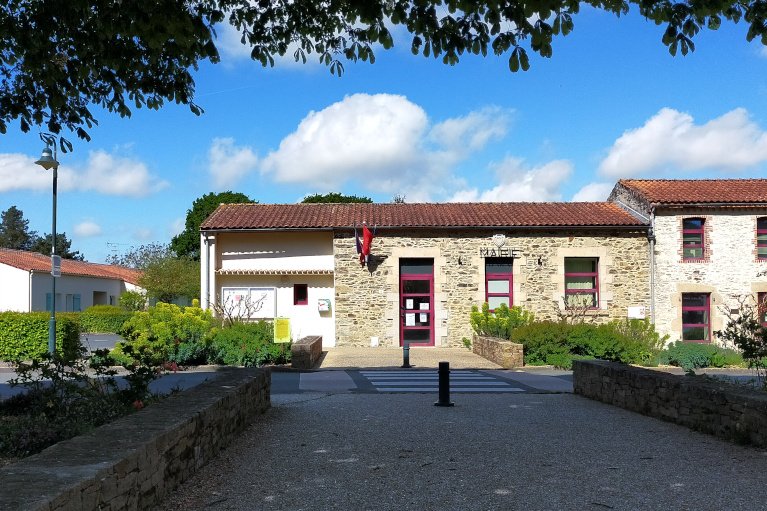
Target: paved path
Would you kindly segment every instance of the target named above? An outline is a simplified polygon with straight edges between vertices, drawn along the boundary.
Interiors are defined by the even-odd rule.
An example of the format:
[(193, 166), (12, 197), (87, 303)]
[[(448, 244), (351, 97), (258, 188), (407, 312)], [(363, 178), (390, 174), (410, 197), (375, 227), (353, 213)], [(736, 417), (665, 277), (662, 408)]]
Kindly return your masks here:
[(628, 510), (765, 510), (764, 488), (767, 482), (767, 452), (738, 446), (677, 426), (570, 394), (454, 394), (455, 408), (434, 407), (432, 394), (381, 394), (304, 392), (272, 395), (273, 407), (217, 458), (166, 499), (165, 509), (225, 511), (254, 510)]

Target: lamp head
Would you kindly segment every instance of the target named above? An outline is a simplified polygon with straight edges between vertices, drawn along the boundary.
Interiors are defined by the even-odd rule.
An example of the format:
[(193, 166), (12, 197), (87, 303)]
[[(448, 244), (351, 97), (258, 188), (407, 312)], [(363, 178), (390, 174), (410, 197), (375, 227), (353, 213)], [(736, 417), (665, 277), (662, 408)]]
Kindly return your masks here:
[(43, 167), (44, 169), (49, 170), (53, 168), (58, 168), (59, 162), (53, 157), (52, 152), (50, 146), (46, 146), (43, 150), (40, 159), (35, 162), (37, 164)]

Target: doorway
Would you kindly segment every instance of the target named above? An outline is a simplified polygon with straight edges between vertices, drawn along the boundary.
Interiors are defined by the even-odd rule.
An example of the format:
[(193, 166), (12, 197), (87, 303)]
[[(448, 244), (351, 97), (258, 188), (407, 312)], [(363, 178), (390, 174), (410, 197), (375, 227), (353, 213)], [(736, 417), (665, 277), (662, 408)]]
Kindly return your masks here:
[(400, 346), (407, 342), (411, 345), (434, 346), (434, 260), (430, 258), (402, 258), (400, 264)]

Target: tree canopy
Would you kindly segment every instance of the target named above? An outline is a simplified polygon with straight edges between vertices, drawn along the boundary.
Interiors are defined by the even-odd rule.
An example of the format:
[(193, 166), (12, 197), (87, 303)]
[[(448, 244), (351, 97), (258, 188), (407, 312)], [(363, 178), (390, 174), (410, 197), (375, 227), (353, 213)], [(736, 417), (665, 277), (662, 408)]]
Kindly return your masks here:
[(143, 268), (143, 273), (138, 282), (140, 286), (146, 290), (147, 296), (163, 302), (171, 303), (176, 298), (185, 297), (191, 299), (200, 297), (200, 263), (185, 257), (178, 258), (172, 257), (165, 257), (153, 261)]
[[(72, 251), (71, 248), (72, 241), (68, 239), (66, 233), (56, 233), (56, 255), (57, 255), (64, 259), (69, 259), (83, 261), (85, 257), (78, 251)], [(37, 237), (34, 241), (31, 247), (31, 251), (47, 255), (51, 255), (52, 235), (49, 233), (42, 237)]]
[(332, 193), (307, 195), (302, 201), (302, 203), (371, 203), (374, 201), (368, 197), (351, 195), (343, 195), (337, 192), (330, 192)]
[(174, 257), (174, 253), (167, 244), (151, 243), (135, 247), (131, 247), (122, 254), (110, 254), (106, 259), (106, 263), (137, 269), (144, 269), (153, 263), (168, 257)]
[(247, 195), (238, 192), (226, 191), (218, 193), (208, 193), (194, 201), (191, 208), (187, 212), (184, 231), (172, 238), (170, 245), (171, 250), (179, 257), (188, 257), (195, 261), (200, 261), (200, 235), (199, 231), (201, 223), (222, 203), (254, 203)]
[[(40, 237), (36, 231), (30, 231), (28, 227), (29, 221), (24, 218), (23, 212), (15, 206), (11, 207), (0, 214), (0, 247), (41, 253), (47, 255), (51, 255), (51, 245), (52, 237), (50, 233)], [(71, 251), (71, 240), (67, 238), (66, 233), (56, 233), (56, 255), (66, 259), (84, 260), (84, 256), (77, 251)]]
[[(208, 0), (137, 2), (106, 0), (68, 0), (65, 4), (48, 0), (7, 0), (0, 9), (0, 133), (5, 133), (10, 123), (18, 120), (22, 132), (38, 126), (58, 135), (64, 128), (89, 141), (88, 129), (98, 122), (91, 111), (95, 105), (124, 117), (131, 115), (131, 108), (159, 109), (168, 101), (187, 105), (195, 115), (203, 111), (194, 101), (193, 71), (204, 61), (219, 62), (215, 29), (228, 22), (242, 34), (242, 42), (251, 48), (251, 58), (265, 66), (274, 65), (274, 57), (292, 51), (297, 62), (317, 57), (334, 74), (343, 74), (343, 60), (375, 62), (373, 46), (389, 49), (394, 43), (390, 29), (397, 24), (409, 31), (411, 52), (455, 65), (465, 53), (504, 56), (512, 72), (529, 69), (528, 49), (544, 57), (552, 57), (554, 37), (571, 33), (581, 3), (575, 0), (509, 0), (501, 2), (485, 0), (371, 0), (343, 2), (324, 0)], [(724, 20), (748, 23), (747, 41), (757, 38), (767, 45), (767, 0), (586, 0), (586, 4), (620, 16), (633, 7), (648, 20), (666, 27), (662, 40), (672, 54), (694, 50), (693, 39), (701, 29), (716, 30)], [(60, 139), (63, 150), (72, 149), (68, 141)]]

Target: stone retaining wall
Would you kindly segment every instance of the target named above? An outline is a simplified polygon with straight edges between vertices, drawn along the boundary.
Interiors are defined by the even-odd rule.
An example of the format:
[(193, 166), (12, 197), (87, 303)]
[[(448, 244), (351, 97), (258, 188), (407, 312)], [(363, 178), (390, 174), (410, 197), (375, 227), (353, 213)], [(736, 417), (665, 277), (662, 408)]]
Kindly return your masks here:
[(153, 509), (167, 493), (215, 456), (238, 434), (270, 406), (270, 371), (262, 369), (225, 369), (215, 380), (170, 397), (141, 411), (98, 428), (89, 433), (55, 445), (40, 453), (0, 469), (0, 509), (19, 511), (104, 511)]
[(767, 393), (752, 389), (696, 377), (676, 375), (604, 361), (577, 361), (573, 362), (573, 379), (574, 393), (650, 416), (683, 425), (696, 430), (740, 443), (748, 443), (767, 448)]
[(300, 339), (291, 345), (291, 366), (296, 369), (312, 369), (319, 359), (322, 353), (322, 336), (307, 336)]
[(514, 343), (510, 341), (492, 337), (479, 336), (475, 335), (472, 342), (472, 351), (476, 354), (507, 369), (523, 366), (523, 345)]

